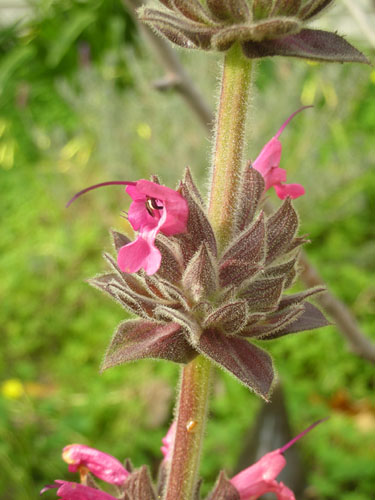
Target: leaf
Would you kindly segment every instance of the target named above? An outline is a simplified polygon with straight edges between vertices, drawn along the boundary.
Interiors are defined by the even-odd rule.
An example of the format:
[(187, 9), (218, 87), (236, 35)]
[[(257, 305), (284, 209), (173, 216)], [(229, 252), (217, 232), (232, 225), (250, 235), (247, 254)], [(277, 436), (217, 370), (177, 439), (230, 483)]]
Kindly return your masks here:
[(147, 358), (164, 359), (179, 363), (185, 363), (194, 358), (197, 354), (188, 342), (182, 332), (181, 326), (175, 323), (160, 323), (138, 319), (134, 320), (126, 320), (119, 325), (113, 337), (105, 355), (100, 371), (131, 361)]
[[(189, 43), (197, 48), (208, 49), (211, 44), (211, 37), (217, 30), (217, 29), (198, 22), (191, 21), (178, 15), (175, 15), (148, 8), (144, 8), (139, 11), (139, 17), (141, 21), (148, 23), (155, 29), (159, 31), (171, 41), (179, 45), (189, 47)], [(182, 45), (184, 40), (188, 40), (187, 45)]]
[(217, 290), (217, 272), (216, 267), (205, 243), (203, 243), (198, 251), (190, 261), (186, 269), (182, 279), (182, 282), (187, 295), (192, 297), (195, 302), (197, 302), (202, 298), (211, 296)]
[(288, 309), (281, 310), (267, 316), (265, 320), (255, 324), (246, 328), (238, 334), (242, 337), (258, 338), (262, 340), (266, 340), (270, 337), (268, 335), (273, 333), (282, 329), (294, 321), (303, 313), (304, 309), (303, 305), (299, 305), (297, 306), (293, 306)]
[(251, 14), (248, 6), (245, 0), (207, 0), (207, 6), (210, 10), (218, 19), (223, 20), (230, 20), (234, 21), (245, 22), (251, 19)]
[(228, 259), (237, 259), (255, 264), (262, 260), (264, 254), (265, 234), (265, 219), (263, 210), (251, 227), (241, 233), (230, 245), (225, 251), (221, 259), (221, 263)]
[(270, 392), (274, 374), (271, 357), (263, 350), (243, 339), (233, 336), (229, 337), (219, 332), (215, 329), (211, 329), (204, 332), (197, 347), (199, 351), (221, 367), (228, 371), (240, 380), (246, 386), (257, 393), (266, 400)]
[(354, 62), (371, 64), (364, 54), (363, 54), (350, 44), (342, 37), (334, 33), (320, 30), (307, 29), (303, 29), (300, 33), (283, 37), (273, 40), (267, 40), (259, 43), (248, 41), (242, 43), (242, 48), (246, 57), (251, 58), (260, 58), (274, 56), (296, 57), (315, 61), (330, 62)]
[(208, 14), (199, 2), (198, 0), (172, 0), (175, 6), (183, 15), (185, 17), (192, 20), (197, 22), (208, 23), (212, 23)]
[(162, 320), (171, 321), (180, 325), (185, 331), (188, 337), (190, 343), (195, 346), (199, 340), (202, 332), (201, 328), (194, 318), (182, 312), (167, 306), (159, 306), (155, 311), (155, 317)]
[(255, 281), (246, 287), (245, 291), (240, 293), (240, 297), (245, 299), (250, 310), (258, 313), (270, 311), (277, 309), (278, 303), (284, 287), (284, 277), (274, 277), (276, 278), (260, 279)]
[(265, 189), (265, 183), (262, 175), (255, 169), (254, 169), (249, 162), (242, 176), (242, 181), (240, 189), (238, 205), (236, 209), (236, 222), (238, 227), (242, 232), (248, 225), (252, 223)]
[(293, 304), (301, 303), (303, 301), (307, 298), (312, 296), (326, 291), (326, 288), (323, 286), (317, 286), (312, 288), (311, 288), (304, 291), (293, 294), (287, 295), (282, 296), (279, 305), (279, 309), (285, 308)]
[(234, 334), (246, 324), (247, 318), (247, 310), (246, 301), (242, 300), (229, 303), (223, 305), (211, 313), (205, 320), (203, 324), (204, 328), (209, 328), (216, 325), (226, 333), (229, 334)]
[(276, 212), (268, 218), (266, 225), (267, 243), (267, 251), (266, 262), (267, 264), (271, 262), (281, 255), (291, 250), (290, 246), (297, 231), (299, 223), (297, 214), (292, 205), (290, 198), (287, 198)]
[(175, 236), (175, 239), (178, 243), (181, 249), (184, 259), (186, 265), (199, 249), (202, 243), (206, 242), (209, 250), (215, 258), (217, 255), (217, 247), (214, 232), (202, 206), (191, 193), (187, 187), (182, 183), (181, 192), (182, 196), (186, 199), (189, 207), (189, 214), (187, 226), (187, 232)]
[(282, 15), (291, 16), (295, 15), (296, 17), (300, 8), (302, 0), (275, 0), (273, 4), (271, 12), (271, 16), (275, 16)]
[(111, 230), (111, 236), (112, 234), (113, 243), (116, 251), (117, 253), (120, 249), (120, 248), (130, 243), (131, 243), (131, 241), (126, 235), (115, 230)]
[(333, 0), (311, 0), (307, 2), (304, 5), (301, 9), (299, 13), (299, 17), (304, 20), (310, 19), (318, 14), (324, 9), (331, 4)]
[(299, 316), (297, 320), (288, 325), (284, 328), (272, 334), (267, 336), (264, 340), (268, 340), (276, 338), (292, 333), (297, 333), (303, 331), (315, 329), (330, 325), (331, 323), (327, 320), (323, 314), (317, 307), (312, 304), (308, 302), (304, 302), (304, 312)]
[(143, 466), (134, 472), (129, 475), (126, 480), (123, 487), (125, 492), (124, 500), (156, 500), (156, 495), (154, 491), (149, 473), (147, 468), (144, 464)]
[(209, 500), (240, 500), (240, 495), (238, 491), (231, 483), (227, 478), (225, 472), (221, 471), (218, 478), (213, 490), (206, 499)]
[(189, 167), (186, 167), (185, 172), (184, 170), (183, 184), (185, 188), (186, 189), (187, 189), (191, 197), (195, 197), (197, 201), (201, 204), (202, 207), (205, 207), (205, 204), (200, 192), (197, 187), (194, 181)]
[(164, 236), (165, 235), (159, 233), (155, 241), (155, 245), (159, 250), (161, 254), (161, 265), (156, 274), (174, 284), (179, 283), (182, 277), (182, 255), (179, 248), (175, 243), (172, 238)]

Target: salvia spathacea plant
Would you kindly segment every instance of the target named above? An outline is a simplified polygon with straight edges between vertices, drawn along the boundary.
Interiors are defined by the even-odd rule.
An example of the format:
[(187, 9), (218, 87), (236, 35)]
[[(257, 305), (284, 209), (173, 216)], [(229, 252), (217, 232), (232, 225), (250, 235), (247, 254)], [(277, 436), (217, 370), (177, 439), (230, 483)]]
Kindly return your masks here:
[[(243, 159), (247, 114), (255, 58), (278, 55), (325, 61), (369, 63), (365, 56), (337, 34), (308, 28), (307, 23), (332, 4), (332, 0), (162, 0), (160, 9), (142, 8), (139, 16), (162, 35), (181, 47), (225, 52), (221, 88), (217, 111), (209, 194), (207, 202), (195, 184), (189, 168), (176, 189), (163, 186), (155, 174), (150, 180), (104, 182), (80, 191), (72, 200), (98, 187), (116, 184), (125, 185), (132, 202), (126, 216), (137, 235), (134, 241), (114, 230), (113, 238), (116, 255), (104, 254), (111, 271), (92, 278), (91, 283), (121, 304), (133, 317), (122, 322), (117, 328), (104, 358), (102, 369), (145, 358), (168, 360), (183, 365), (173, 425), (163, 441), (164, 459), (160, 466), (158, 486), (154, 487), (146, 467), (134, 470), (129, 461), (123, 465), (111, 456), (84, 445), (71, 445), (64, 449), (63, 457), (72, 472), (80, 472), (81, 484), (58, 480), (43, 491), (55, 488), (61, 500), (153, 500), (199, 500), (199, 461), (207, 414), (213, 365), (220, 366), (265, 400), (270, 398), (274, 376), (273, 361), (265, 349), (267, 342), (288, 335), (325, 326), (329, 322), (313, 302), (314, 295), (324, 290), (320, 287), (297, 293), (285, 293), (298, 276), (298, 255), (307, 238), (298, 233), (299, 219), (292, 201), (305, 193), (302, 185), (286, 183), (286, 171), (279, 167), (282, 149), (280, 137), (284, 129), (298, 111), (292, 114), (253, 162)], [(283, 453), (291, 444), (267, 454), (258, 462), (231, 479), (221, 472), (208, 500), (255, 500), (267, 492), (274, 492), (279, 500), (295, 500), (294, 493), (275, 479), (285, 464)], [(281, 202), (271, 215), (264, 207), (267, 191), (273, 187)], [(97, 485), (94, 476), (113, 485), (113, 493), (104, 492)]]

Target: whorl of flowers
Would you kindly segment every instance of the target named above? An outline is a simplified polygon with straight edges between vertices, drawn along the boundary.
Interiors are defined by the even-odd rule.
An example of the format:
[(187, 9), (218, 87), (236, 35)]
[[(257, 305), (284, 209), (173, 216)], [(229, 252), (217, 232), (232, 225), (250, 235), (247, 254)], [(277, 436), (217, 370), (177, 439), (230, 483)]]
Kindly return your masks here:
[[(316, 288), (286, 296), (285, 291), (293, 282), (297, 274), (298, 251), (306, 239), (297, 235), (299, 222), (290, 198), (286, 198), (276, 212), (267, 216), (261, 208), (265, 186), (264, 178), (255, 168), (247, 167), (244, 172), (236, 209), (237, 215), (234, 237), (221, 254), (218, 253), (215, 235), (206, 214), (204, 202), (187, 169), (178, 191), (188, 204), (187, 232), (169, 236), (159, 233), (154, 242), (162, 257), (158, 271), (151, 276), (141, 271), (135, 274), (122, 272), (117, 261), (109, 254), (104, 255), (112, 269), (110, 273), (95, 277), (90, 283), (107, 293), (139, 318), (125, 320), (119, 326), (110, 344), (103, 362), (103, 369), (141, 358), (165, 359), (180, 363), (187, 363), (200, 353), (235, 376), (244, 384), (266, 399), (270, 391), (274, 375), (273, 365), (270, 355), (251, 341), (256, 340), (268, 341), (288, 334), (320, 327), (328, 324), (322, 313), (307, 299), (324, 289)], [(114, 231), (114, 243), (117, 252), (130, 243), (126, 236)]]
[(165, 8), (157, 9), (145, 7), (140, 10), (140, 19), (150, 25), (158, 32), (174, 43), (184, 48), (223, 51), (227, 50), (236, 42), (240, 43), (244, 55), (249, 58), (260, 58), (279, 55), (320, 61), (369, 63), (366, 57), (343, 38), (335, 33), (305, 27), (307, 23), (322, 12), (325, 8), (333, 4), (333, 0), (163, 0), (159, 0)]

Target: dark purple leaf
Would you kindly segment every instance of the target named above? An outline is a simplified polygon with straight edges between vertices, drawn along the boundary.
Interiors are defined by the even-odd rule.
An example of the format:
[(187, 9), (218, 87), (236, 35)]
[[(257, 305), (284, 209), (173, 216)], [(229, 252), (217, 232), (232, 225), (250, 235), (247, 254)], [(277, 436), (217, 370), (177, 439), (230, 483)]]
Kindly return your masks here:
[(315, 329), (327, 326), (331, 324), (325, 317), (321, 311), (317, 307), (312, 304), (308, 302), (303, 303), (305, 309), (303, 313), (297, 318), (297, 320), (291, 323), (284, 328), (263, 338), (263, 340), (268, 340), (278, 338), (285, 335), (292, 333), (297, 333), (303, 331)]
[(124, 321), (119, 326), (111, 342), (105, 355), (101, 370), (105, 370), (111, 367), (135, 360), (146, 358), (164, 359), (180, 363), (185, 363), (194, 358), (197, 354), (187, 341), (182, 332), (181, 326), (175, 323), (159, 323), (137, 319)]
[(342, 37), (334, 33), (320, 30), (308, 29), (303, 29), (300, 33), (283, 37), (273, 40), (266, 40), (262, 42), (256, 42), (248, 41), (242, 43), (243, 52), (247, 58), (260, 58), (274, 56), (296, 57), (310, 60), (326, 62), (355, 62), (369, 64), (371, 63), (365, 56)]
[(271, 357), (265, 351), (243, 339), (236, 337), (230, 337), (221, 333), (214, 329), (211, 329), (204, 332), (197, 347), (199, 351), (221, 367), (228, 371), (235, 376), (245, 385), (267, 400), (271, 387), (274, 375)]
[(221, 471), (217, 481), (213, 490), (209, 495), (206, 500), (240, 500), (240, 495), (238, 491), (231, 483), (227, 478), (225, 472)]

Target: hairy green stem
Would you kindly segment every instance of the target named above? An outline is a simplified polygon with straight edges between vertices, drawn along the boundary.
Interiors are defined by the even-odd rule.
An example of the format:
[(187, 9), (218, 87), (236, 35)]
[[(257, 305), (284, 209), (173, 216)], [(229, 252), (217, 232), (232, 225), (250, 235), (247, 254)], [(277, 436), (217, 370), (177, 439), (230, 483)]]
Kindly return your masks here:
[(182, 373), (176, 420), (177, 424), (173, 453), (164, 500), (192, 500), (196, 490), (201, 448), (207, 415), (212, 365), (206, 358), (199, 356), (183, 368)]
[[(243, 152), (246, 118), (251, 81), (252, 63), (243, 56), (239, 46), (235, 46), (225, 55), (221, 92), (217, 117), (215, 150), (209, 211), (209, 216), (217, 237), (219, 248), (223, 248), (230, 238), (234, 224), (236, 198), (238, 193), (243, 165)], [(166, 487), (164, 493), (164, 500), (191, 500), (195, 498), (201, 449), (207, 414), (212, 364), (206, 358), (199, 356), (183, 368), (176, 417), (177, 425), (172, 458)]]
[(226, 54), (224, 64), (218, 114), (217, 113), (216, 135), (210, 197), (209, 216), (217, 237), (219, 249), (223, 248), (230, 239), (234, 226), (236, 202), (240, 184), (243, 165), (243, 155), (246, 120), (251, 85), (252, 69), (252, 61), (244, 57), (239, 46), (235, 45)]

